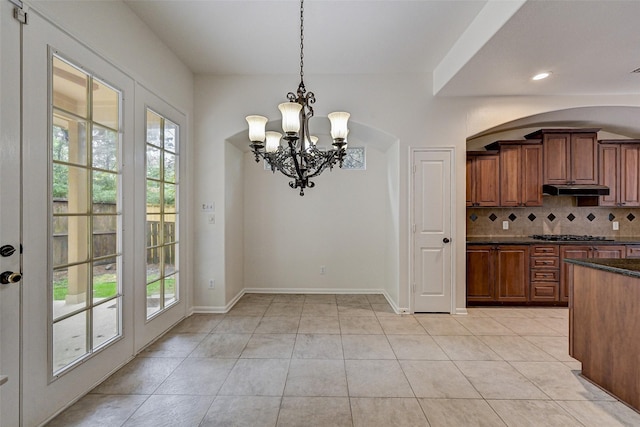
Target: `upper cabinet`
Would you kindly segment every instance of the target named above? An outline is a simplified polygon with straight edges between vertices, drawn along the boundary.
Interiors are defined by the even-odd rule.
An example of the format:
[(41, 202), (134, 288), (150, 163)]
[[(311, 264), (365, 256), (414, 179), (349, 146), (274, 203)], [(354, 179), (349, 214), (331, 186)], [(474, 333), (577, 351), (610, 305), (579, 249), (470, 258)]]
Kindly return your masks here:
[(542, 143), (538, 140), (530, 140), (526, 141), (518, 140), (516, 141), (498, 141), (488, 145), (487, 149), (493, 150), (498, 149), (500, 158), (500, 206), (510, 207), (533, 206), (543, 206), (542, 191), (542, 175), (543, 169), (542, 160), (543, 156)]
[(609, 187), (611, 193), (607, 196), (601, 196), (599, 206), (615, 206), (636, 207), (640, 206), (640, 140), (601, 140), (599, 143), (599, 168), (600, 184)]
[(542, 129), (525, 136), (526, 139), (542, 139), (544, 163), (543, 171), (543, 184), (598, 184), (598, 154), (597, 133), (600, 129)]
[(466, 191), (466, 206), (493, 207), (499, 205), (500, 175), (500, 166), (498, 153), (494, 151), (478, 151), (476, 152), (467, 152), (466, 171), (466, 182), (467, 186)]

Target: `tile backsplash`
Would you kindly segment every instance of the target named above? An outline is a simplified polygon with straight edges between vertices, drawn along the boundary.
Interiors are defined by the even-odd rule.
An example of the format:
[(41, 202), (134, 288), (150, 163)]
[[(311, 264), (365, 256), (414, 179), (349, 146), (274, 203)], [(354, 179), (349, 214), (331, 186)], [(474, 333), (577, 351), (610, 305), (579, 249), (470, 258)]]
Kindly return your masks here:
[[(544, 196), (543, 207), (503, 208), (467, 208), (467, 236), (526, 236), (534, 234), (572, 234), (616, 237), (617, 236), (640, 236), (640, 208), (596, 207), (577, 207), (575, 197)], [(613, 221), (619, 221), (619, 230), (613, 231)], [(509, 230), (503, 230), (503, 221), (509, 221)]]

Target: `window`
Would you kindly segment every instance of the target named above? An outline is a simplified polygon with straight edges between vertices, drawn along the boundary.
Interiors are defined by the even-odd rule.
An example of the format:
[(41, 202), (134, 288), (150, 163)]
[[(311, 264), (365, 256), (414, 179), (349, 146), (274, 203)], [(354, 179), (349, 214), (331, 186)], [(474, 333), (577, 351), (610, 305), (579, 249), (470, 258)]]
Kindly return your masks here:
[(147, 318), (153, 317), (178, 301), (178, 208), (178, 158), (179, 126), (154, 111), (147, 108), (146, 123), (146, 267)]
[(51, 90), (51, 131), (50, 144), (51, 160), (50, 181), (51, 221), (50, 226), (52, 242), (50, 257), (51, 338), (52, 366), (53, 375), (58, 375), (121, 336), (122, 285), (121, 280), (122, 255), (121, 250), (121, 162), (120, 157), (121, 133), (120, 129), (122, 93), (91, 74), (56, 55), (52, 55)]

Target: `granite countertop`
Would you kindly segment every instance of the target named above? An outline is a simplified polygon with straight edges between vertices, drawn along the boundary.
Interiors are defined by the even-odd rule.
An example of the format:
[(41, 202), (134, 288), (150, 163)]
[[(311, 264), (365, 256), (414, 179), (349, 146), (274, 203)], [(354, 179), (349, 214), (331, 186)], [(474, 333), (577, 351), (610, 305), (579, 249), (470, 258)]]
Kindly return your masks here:
[(565, 262), (573, 264), (596, 269), (604, 271), (626, 275), (632, 277), (640, 278), (640, 259), (632, 259), (628, 258), (626, 259), (565, 259)]
[(535, 244), (550, 245), (554, 244), (569, 245), (604, 245), (627, 244), (640, 244), (640, 236), (630, 236), (610, 237), (614, 240), (608, 240), (604, 241), (600, 240), (580, 241), (549, 241), (533, 239), (529, 236), (467, 236), (466, 242), (471, 245), (492, 244)]

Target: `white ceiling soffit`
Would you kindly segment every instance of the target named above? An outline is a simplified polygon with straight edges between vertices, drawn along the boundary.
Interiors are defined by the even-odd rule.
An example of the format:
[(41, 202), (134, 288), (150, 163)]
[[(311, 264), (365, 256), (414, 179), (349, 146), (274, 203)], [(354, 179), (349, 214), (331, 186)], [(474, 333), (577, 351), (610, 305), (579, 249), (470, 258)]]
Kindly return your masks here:
[[(304, 54), (305, 72), (319, 74), (425, 73), (433, 71), (486, 4), (486, 0), (306, 0), (305, 5)], [(203, 0), (195, 1), (163, 0), (125, 0), (125, 2), (150, 28), (194, 73), (229, 75), (272, 74), (293, 74), (299, 71), (299, 0)]]
[[(541, 1), (529, 0), (517, 10), (513, 17), (458, 70), (448, 64), (458, 65), (449, 56), (436, 68), (439, 84), (437, 94), (445, 96), (539, 95), (624, 94), (640, 94), (640, 74), (631, 72), (640, 66), (640, 33), (638, 25), (640, 14), (640, 1), (601, 0), (597, 1)], [(552, 77), (535, 82), (531, 81), (532, 76), (543, 71), (553, 71)], [(457, 45), (449, 54), (456, 53)], [(475, 22), (467, 30), (473, 30)]]

